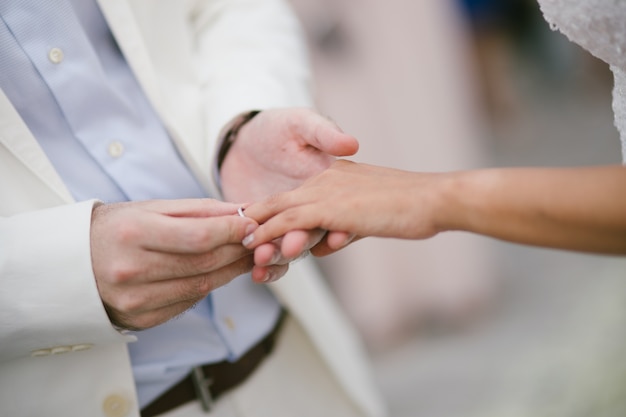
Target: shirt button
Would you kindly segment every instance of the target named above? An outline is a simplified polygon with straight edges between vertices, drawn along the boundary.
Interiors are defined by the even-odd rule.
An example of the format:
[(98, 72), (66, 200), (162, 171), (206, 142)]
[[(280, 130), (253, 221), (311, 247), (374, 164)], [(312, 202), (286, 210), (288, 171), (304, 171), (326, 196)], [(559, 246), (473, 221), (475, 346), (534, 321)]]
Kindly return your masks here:
[(108, 417), (124, 417), (128, 415), (130, 411), (130, 402), (126, 398), (121, 395), (115, 394), (107, 396), (103, 402), (102, 407), (104, 414)]
[(48, 57), (51, 62), (55, 64), (58, 64), (62, 62), (64, 58), (64, 54), (62, 50), (59, 48), (51, 48), (48, 54)]
[(108, 152), (111, 157), (116, 158), (120, 157), (124, 152), (124, 147), (122, 143), (118, 141), (114, 141), (109, 144), (108, 148)]
[(236, 326), (235, 325), (235, 321), (230, 317), (225, 317), (224, 320), (225, 325), (226, 325), (229, 330), (234, 330)]

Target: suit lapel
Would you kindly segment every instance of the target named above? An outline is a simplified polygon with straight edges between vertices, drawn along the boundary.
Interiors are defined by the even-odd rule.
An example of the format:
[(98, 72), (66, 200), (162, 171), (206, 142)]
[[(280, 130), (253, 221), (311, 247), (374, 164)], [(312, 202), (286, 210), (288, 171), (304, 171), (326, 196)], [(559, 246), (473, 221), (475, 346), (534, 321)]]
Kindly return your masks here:
[(135, 74), (146, 95), (155, 107), (156, 111), (163, 116), (160, 104), (162, 102), (152, 64), (138, 26), (129, 3), (127, 0), (98, 0), (98, 3), (117, 42), (131, 68)]
[[(66, 202), (72, 202), (74, 199), (40, 146), (5, 94), (0, 89), (0, 143), (46, 185), (62, 198)], [(154, 74), (151, 68), (151, 64), (128, 2), (124, 0), (97, 0), (121, 48), (144, 90), (159, 114), (163, 114), (158, 107), (160, 102)]]
[[(175, 122), (163, 106), (164, 100), (148, 49), (129, 1), (125, 0), (97, 0), (107, 23), (126, 59), (148, 99), (175, 139), (179, 136), (180, 129), (176, 126)], [(176, 139), (176, 145), (181, 146)]]
[(329, 289), (323, 283), (323, 279), (315, 264), (310, 259), (291, 264), (287, 277), (269, 285), (274, 293), (303, 326), (344, 389), (357, 403), (361, 405), (369, 416), (385, 415), (382, 408), (383, 403), (373, 383), (374, 379), (363, 365), (367, 360), (366, 354), (355, 341), (358, 340), (358, 336), (339, 307), (335, 302)]
[(104, 16), (123, 54), (150, 102), (168, 130), (173, 141), (184, 159), (198, 180), (208, 192), (212, 187), (200, 168), (182, 139), (181, 132), (186, 131), (177, 124), (176, 119), (165, 109), (163, 96), (159, 87), (158, 79), (143, 36), (133, 10), (128, 0), (97, 0)]
[(0, 91), (0, 130), (0, 143), (4, 146), (41, 181), (58, 195), (64, 202), (70, 202), (74, 199), (40, 146), (7, 97), (1, 89)]

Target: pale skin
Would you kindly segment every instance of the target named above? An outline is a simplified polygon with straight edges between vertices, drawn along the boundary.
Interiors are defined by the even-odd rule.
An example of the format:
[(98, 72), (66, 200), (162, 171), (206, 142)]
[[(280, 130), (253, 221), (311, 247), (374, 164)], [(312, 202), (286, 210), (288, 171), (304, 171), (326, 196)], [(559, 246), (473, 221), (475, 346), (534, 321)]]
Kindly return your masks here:
[[(626, 254), (626, 167), (620, 165), (577, 168), (508, 168), (442, 173), (417, 173), (339, 160), (321, 174), (308, 180), (298, 189), (276, 195), (247, 207), (244, 213), (262, 225), (242, 241), (249, 250), (262, 247), (264, 243), (298, 230), (322, 230), (330, 232), (310, 251), (315, 255), (321, 256), (337, 251), (355, 239), (372, 236), (412, 239), (425, 239), (447, 231), (464, 231), (522, 244), (602, 254)], [(281, 245), (282, 256), (291, 257), (304, 250), (300, 243), (284, 238)], [(255, 276), (261, 276), (269, 264), (256, 262)]]
[[(257, 254), (241, 245), (241, 240), (258, 226), (254, 219), (237, 216), (238, 204), (206, 199), (189, 200), (160, 200), (99, 205), (95, 207), (92, 215), (91, 238), (92, 265), (99, 292), (112, 323), (122, 328), (138, 330), (156, 326), (182, 313), (214, 290), (253, 268), (255, 260), (273, 264), (263, 269), (261, 280), (277, 279), (286, 273), (291, 257), (273, 257), (277, 243), (262, 245)], [(349, 156), (358, 150), (358, 142), (352, 136), (342, 133), (335, 124), (309, 109), (275, 109), (263, 111), (241, 129), (221, 168), (222, 185), (225, 198), (232, 201), (252, 201), (297, 187), (310, 177), (320, 173), (331, 165), (337, 156)], [(291, 240), (304, 249), (316, 245), (325, 234), (318, 231), (302, 231), (290, 234)]]
[(159, 200), (102, 205), (95, 208), (92, 216), (91, 239), (92, 264), (100, 295), (113, 323), (123, 328), (137, 330), (154, 326), (182, 313), (207, 295), (211, 291), (250, 269), (253, 262), (250, 252), (238, 244), (237, 238), (252, 230), (257, 226), (254, 221), (236, 216), (237, 205), (206, 199), (192, 200)]
[[(322, 116), (307, 109), (282, 110), (278, 109), (265, 111), (244, 126), (226, 157), (221, 170), (221, 177), (225, 200), (240, 202), (261, 200), (276, 193), (293, 189), (302, 184), (307, 179), (324, 171), (335, 161), (337, 157), (354, 155), (358, 150), (358, 141), (352, 136), (345, 133), (333, 122)], [(275, 265), (287, 264), (301, 254), (298, 253), (283, 255), (278, 248), (284, 238), (280, 237), (275, 241), (269, 242), (256, 248), (254, 258), (256, 264)], [(325, 233), (319, 230), (298, 230), (290, 233), (285, 237), (286, 241), (304, 250), (314, 246), (324, 237)], [(268, 282), (276, 280), (284, 274), (277, 274), (273, 268), (252, 271), (252, 278), (258, 282)], [(275, 122), (281, 128), (275, 129), (270, 125)], [(307, 122), (300, 121), (303, 117)]]

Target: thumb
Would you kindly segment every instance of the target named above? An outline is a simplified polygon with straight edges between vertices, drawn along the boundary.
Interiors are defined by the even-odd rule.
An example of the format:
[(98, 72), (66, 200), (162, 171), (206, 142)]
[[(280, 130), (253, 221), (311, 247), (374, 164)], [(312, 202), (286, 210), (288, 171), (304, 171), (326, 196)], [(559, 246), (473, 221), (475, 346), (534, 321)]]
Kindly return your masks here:
[(303, 131), (301, 137), (307, 144), (318, 149), (323, 152), (331, 155), (340, 157), (353, 155), (359, 150), (359, 142), (355, 137), (346, 133), (333, 121), (317, 113), (312, 113), (312, 119), (310, 123), (304, 124)]

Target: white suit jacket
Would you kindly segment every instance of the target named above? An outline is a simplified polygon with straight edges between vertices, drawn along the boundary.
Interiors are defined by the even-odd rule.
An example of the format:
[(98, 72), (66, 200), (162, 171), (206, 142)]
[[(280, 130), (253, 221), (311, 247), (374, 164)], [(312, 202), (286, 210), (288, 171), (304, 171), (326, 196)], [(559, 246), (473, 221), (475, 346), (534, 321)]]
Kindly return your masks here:
[[(91, 266), (89, 232), (92, 202), (76, 202), (26, 126), (4, 94), (0, 90), (0, 415), (9, 417), (34, 416), (92, 417), (97, 416), (138, 416), (136, 394), (126, 345), (134, 339), (117, 332), (110, 324), (98, 294)], [(211, 172), (219, 130), (236, 115), (251, 109), (310, 105), (308, 65), (301, 38), (283, 36), (300, 28), (282, 0), (99, 0), (100, 6), (126, 58), (187, 163), (212, 195), (219, 195)], [(272, 289), (303, 326), (347, 393), (371, 416), (383, 415), (383, 409), (355, 334), (338, 309), (312, 264), (301, 261)]]

